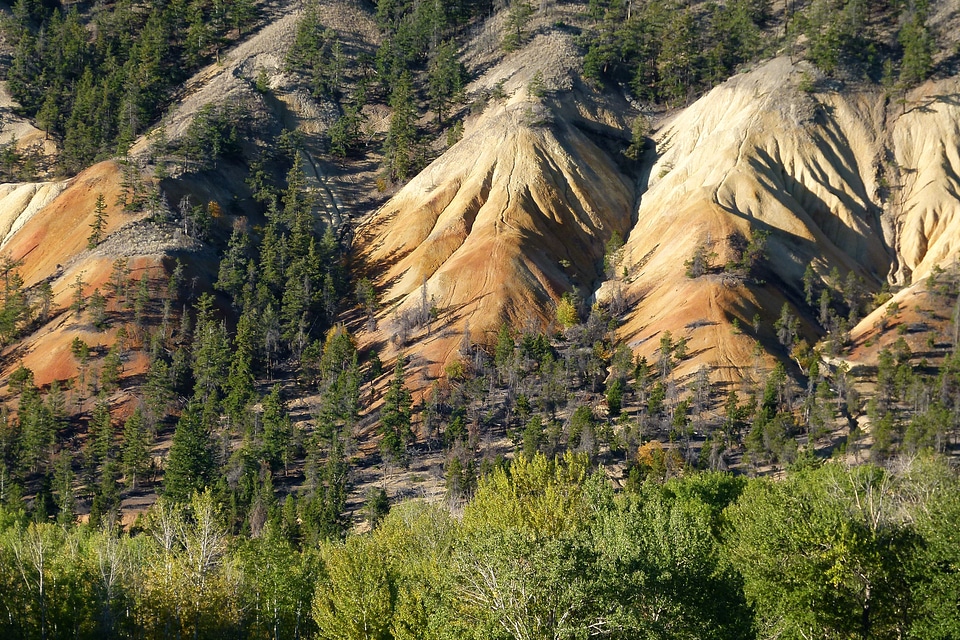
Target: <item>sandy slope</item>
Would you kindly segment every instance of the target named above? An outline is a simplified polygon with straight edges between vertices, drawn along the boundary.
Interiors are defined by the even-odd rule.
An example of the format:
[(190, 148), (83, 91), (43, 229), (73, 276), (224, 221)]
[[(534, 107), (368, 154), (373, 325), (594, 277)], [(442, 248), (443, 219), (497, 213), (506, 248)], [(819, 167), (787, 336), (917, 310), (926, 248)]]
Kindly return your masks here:
[[(626, 291), (634, 306), (620, 334), (633, 345), (648, 344), (658, 332), (701, 323), (690, 335), (702, 336), (707, 349), (692, 365), (728, 366), (728, 353), (736, 353), (744, 336), (711, 328), (737, 317), (742, 323), (758, 312), (767, 326), (759, 336), (776, 352), (771, 326), (785, 297), (797, 308), (803, 307), (801, 276), (808, 263), (826, 283), (833, 267), (843, 276), (852, 269), (874, 288), (887, 279), (897, 282), (926, 275), (934, 265), (953, 258), (960, 235), (957, 227), (958, 111), (955, 80), (925, 85), (911, 95), (907, 113), (900, 118), (889, 115), (893, 107), (880, 92), (801, 92), (798, 86), (801, 74), (814, 72), (779, 58), (726, 82), (671, 119), (656, 132), (657, 158), (626, 247), (626, 263), (631, 275)], [(715, 278), (699, 284), (700, 295), (689, 295), (682, 265), (700, 244), (709, 243), (716, 255), (713, 262), (718, 269), (733, 256), (729, 239), (736, 230), (748, 238), (757, 229), (769, 231), (769, 285), (763, 288)], [(721, 289), (737, 286), (735, 295)]]
[[(955, 261), (960, 240), (960, 121), (960, 80), (953, 78), (944, 81), (927, 83), (912, 92), (903, 106), (904, 111), (894, 122), (891, 136), (892, 158), (887, 159), (887, 168), (892, 176), (891, 195), (898, 229), (897, 252), (900, 259), (898, 276), (903, 280), (924, 278), (936, 264), (943, 266)], [(900, 106), (891, 107), (899, 114)]]
[[(552, 7), (554, 14), (539, 16), (531, 43), (505, 56), (498, 51), (496, 18), (483, 27), (462, 54), (475, 76), (469, 88), (471, 99), (488, 98), (480, 113), (467, 117), (465, 136), (358, 225), (354, 245), (355, 259), (382, 295), (377, 329), (360, 335), (362, 344), (382, 349), (386, 357), (401, 351), (418, 352), (434, 373), (456, 356), (467, 331), (473, 342), (488, 343), (501, 323), (549, 329), (559, 296), (575, 289), (585, 300), (609, 301), (616, 290), (627, 299), (619, 336), (637, 352), (653, 357), (663, 331), (688, 337), (691, 352), (682, 374), (708, 364), (720, 379), (735, 381), (752, 362), (756, 338), (773, 356), (782, 357), (771, 327), (785, 301), (803, 315), (801, 275), (809, 264), (824, 282), (835, 267), (843, 277), (852, 270), (875, 290), (885, 279), (903, 285), (954, 259), (960, 236), (960, 84), (956, 78), (927, 83), (905, 96), (902, 104), (875, 90), (838, 89), (820, 78), (814, 91), (801, 91), (801, 79), (817, 75), (811, 67), (776, 58), (733, 78), (657, 125), (653, 137), (657, 147), (640, 167), (627, 167), (621, 155), (634, 111), (622, 98), (586, 88), (579, 78), (579, 58), (571, 35), (559, 27), (564, 7)], [(332, 114), (293, 84), (281, 64), (296, 27), (298, 4), (288, 3), (273, 21), (191, 79), (164, 124), (168, 139), (181, 135), (200, 106), (212, 102), (263, 101), (252, 85), (261, 68), (268, 72), (275, 102), (263, 108), (308, 134), (307, 159), (320, 213), (338, 225), (370, 201), (355, 184), (348, 198), (313, 155)], [(54, 287), (61, 304), (77, 259), (91, 279), (105, 269), (83, 251), (96, 190), (116, 188), (117, 172), (103, 164), (68, 182), (0, 186), (0, 234), (5, 252), (27, 259), (23, 270), (29, 284), (52, 275), (57, 264), (67, 265)], [(722, 274), (722, 266), (736, 255), (730, 239), (769, 231), (767, 282), (754, 283)], [(371, 48), (377, 37), (370, 14), (343, 0), (323, 4), (327, 23), (338, 29), (348, 48)], [(627, 238), (614, 281), (603, 282), (602, 264), (605, 244), (615, 232)], [(712, 273), (693, 281), (685, 276), (684, 263), (701, 244), (713, 252)], [(405, 332), (425, 292), (437, 319)], [(545, 98), (530, 96), (528, 87), (538, 71), (548, 89)], [(149, 135), (134, 147), (133, 154), (148, 154)], [(749, 328), (755, 315), (762, 321), (759, 335)], [(818, 330), (807, 321), (806, 336), (815, 341)], [(146, 255), (162, 255), (162, 242)]]
[(467, 326), (475, 342), (487, 343), (503, 321), (519, 327), (530, 321), (543, 328), (550, 324), (556, 300), (574, 287), (587, 294), (599, 277), (605, 244), (613, 233), (626, 234), (633, 200), (633, 186), (604, 151), (579, 129), (557, 119), (541, 104), (518, 96), (504, 105), (494, 105), (472, 128), (472, 132), (414, 179), (358, 230), (355, 246), (368, 271), (382, 291), (381, 331), (373, 340), (397, 333), (397, 318), (419, 306), (424, 282), (429, 303), (439, 310), (439, 324), (446, 329), (444, 339), (434, 341), (423, 356), (440, 365), (455, 355)]
[[(397, 317), (420, 304), (422, 283), (439, 313), (443, 335), (419, 333), (428, 361), (440, 364), (453, 356), (465, 326), (475, 341), (486, 342), (501, 322), (547, 324), (559, 294), (599, 282), (604, 242), (613, 231), (628, 234), (620, 273), (596, 292), (602, 302), (621, 290), (628, 306), (619, 335), (638, 352), (653, 358), (663, 330), (688, 338), (692, 354), (680, 368), (683, 375), (707, 364), (722, 380), (738, 380), (752, 363), (756, 338), (773, 357), (785, 357), (771, 328), (786, 301), (806, 320), (804, 334), (813, 343), (820, 335), (804, 305), (801, 278), (808, 264), (827, 285), (831, 271), (857, 273), (872, 290), (885, 281), (903, 283), (953, 259), (959, 241), (960, 109), (956, 79), (926, 84), (909, 95), (904, 109), (879, 91), (836, 90), (821, 78), (815, 91), (801, 91), (801, 79), (817, 75), (811, 67), (778, 58), (733, 78), (658, 125), (648, 183), (637, 208), (627, 211), (635, 191), (609, 151), (597, 146), (598, 132), (623, 126), (627, 118), (599, 107), (603, 100), (576, 90), (562, 46), (554, 46), (554, 54), (528, 60), (530, 49), (500, 63), (473, 86), (488, 89), (500, 81), (513, 98), (490, 105), (469, 129), (470, 134), (412, 181), (362, 227), (355, 247), (383, 294), (380, 330), (367, 339), (385, 345), (398, 331)], [(770, 232), (765, 284), (722, 275), (723, 264), (737, 256), (731, 241), (737, 235), (750, 238), (758, 230)], [(525, 95), (534, 67), (547, 69), (558, 99), (549, 109)], [(713, 274), (690, 281), (683, 266), (700, 244), (711, 250)], [(759, 335), (749, 328), (755, 315), (761, 318)]]

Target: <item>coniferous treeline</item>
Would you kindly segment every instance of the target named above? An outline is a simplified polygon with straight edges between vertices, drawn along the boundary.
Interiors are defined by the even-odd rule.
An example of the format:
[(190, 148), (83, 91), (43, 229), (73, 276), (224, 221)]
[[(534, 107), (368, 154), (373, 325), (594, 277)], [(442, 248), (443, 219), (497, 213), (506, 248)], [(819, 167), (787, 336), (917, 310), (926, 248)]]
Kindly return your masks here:
[(224, 45), (250, 27), (257, 17), (257, 5), (251, 0), (214, 1), (210, 0), (178, 0), (142, 4), (124, 0), (109, 4), (44, 2), (40, 0), (17, 0), (10, 18), (4, 21), (4, 34), (14, 52), (5, 76), (11, 93), (25, 114), (62, 143), (61, 169), (69, 173), (76, 172), (98, 159), (123, 154), (136, 138), (160, 117), (176, 87), (203, 63), (217, 56)]
[[(176, 319), (172, 308), (185, 302), (181, 266), (165, 281), (149, 274), (132, 280), (124, 260), (118, 258), (105, 295), (96, 290), (87, 302), (75, 299), (77, 319), (100, 329), (119, 328), (115, 345), (95, 349), (77, 337), (71, 347), (79, 375), (41, 390), (34, 384), (32, 372), (21, 366), (9, 379), (18, 405), (0, 421), (0, 499), (15, 500), (26, 493), (32, 518), (69, 523), (89, 509), (92, 522), (117, 515), (122, 496), (146, 489), (180, 502), (209, 487), (225, 510), (231, 532), (252, 532), (261, 528), (270, 503), (282, 497), (287, 514), (302, 523), (304, 537), (313, 541), (342, 535), (352, 520), (345, 507), (356, 468), (380, 463), (404, 467), (419, 455), (443, 451), (447, 489), (453, 497), (470, 497), (479, 479), (497, 465), (488, 444), (505, 436), (528, 457), (580, 452), (593, 462), (621, 465), (626, 483), (636, 487), (649, 479), (663, 481), (695, 469), (771, 470), (816, 456), (852, 454), (856, 460), (882, 464), (898, 454), (952, 453), (960, 433), (960, 368), (951, 345), (928, 339), (929, 355), (942, 359), (941, 366), (913, 366), (905, 330), (891, 347), (880, 349), (873, 396), (863, 400), (848, 369), (825, 367), (817, 350), (799, 351), (783, 338), (781, 348), (803, 354), (804, 378), (796, 379), (780, 364), (766, 371), (759, 360), (736, 388), (713, 382), (706, 367), (683, 379), (675, 371), (690, 356), (685, 334), (662, 333), (655, 362), (634, 356), (613, 337), (614, 319), (598, 306), (581, 322), (575, 299), (565, 298), (556, 310), (561, 331), (547, 333), (501, 327), (494, 344), (484, 347), (465, 337), (459, 356), (416, 404), (405, 386), (406, 364), (402, 357), (386, 375), (375, 352), (360, 354), (345, 326), (333, 324), (345, 288), (337, 246), (320, 227), (297, 229), (297, 199), (285, 198), (290, 217), (274, 209), (264, 230), (250, 234), (238, 218), (216, 285), (232, 302), (238, 322), (229, 328), (209, 293), (202, 294)], [(120, 379), (121, 371), (137, 350), (150, 360), (148, 371), (136, 390)], [(120, 421), (108, 398), (122, 385), (137, 394), (139, 409)], [(318, 394), (311, 416), (293, 421), (285, 403), (291, 394)], [(957, 274), (946, 270), (928, 281), (931, 296), (956, 298)], [(795, 321), (781, 317), (774, 327), (745, 327), (760, 343), (782, 338)], [(148, 453), (160, 434), (173, 434), (161, 485), (156, 462)], [(380, 442), (379, 452), (355, 456), (360, 430)], [(375, 295), (362, 280), (353, 294), (357, 305), (376, 307)], [(380, 410), (371, 412), (378, 377), (384, 381)], [(441, 320), (426, 308), (418, 332)], [(906, 327), (890, 307), (885, 322)], [(329, 244), (329, 254), (316, 252), (318, 238)], [(288, 184), (299, 184), (296, 160)], [(270, 279), (292, 282), (275, 291)], [(277, 374), (285, 386), (266, 382)], [(869, 434), (858, 425), (866, 416)], [(370, 495), (371, 508), (381, 497)]]
[[(104, 5), (43, 3), (38, 0), (18, 0), (3, 30), (14, 51), (6, 74), (12, 94), (25, 113), (62, 143), (61, 170), (74, 173), (98, 159), (123, 153), (162, 113), (177, 86), (204, 62), (219, 58), (220, 50), (257, 22), (258, 8), (252, 0), (222, 2), (177, 0), (146, 5), (125, 1)], [(828, 75), (839, 70), (903, 89), (924, 79), (931, 74), (936, 43), (927, 25), (928, 1), (867, 3), (863, 0), (818, 0), (790, 2), (775, 16), (769, 0), (733, 0), (724, 3), (628, 2), (594, 0), (585, 11), (586, 26), (581, 35), (585, 76), (595, 81), (622, 83), (640, 100), (675, 105), (726, 79), (738, 66), (785, 47), (788, 53), (804, 55)], [(301, 73), (316, 97), (334, 101), (340, 116), (328, 132), (329, 150), (344, 161), (371, 145), (383, 151), (383, 186), (407, 178), (427, 161), (428, 140), (444, 131), (452, 143), (458, 136), (466, 75), (458, 56), (468, 26), (488, 16), (496, 8), (490, 3), (441, 0), (413, 3), (382, 0), (375, 9), (382, 42), (374, 53), (346, 48), (338, 33), (322, 24), (316, 3), (308, 2), (287, 60), (288, 69)], [(524, 0), (514, 0), (507, 8), (501, 47), (509, 53), (530, 36), (529, 23), (539, 11)], [(387, 136), (377, 140), (365, 130), (365, 104), (387, 104), (392, 112)], [(9, 146), (7, 164), (33, 163)], [(435, 121), (426, 127), (421, 115), (434, 113)], [(803, 47), (793, 44), (804, 35)]]
[[(80, 272), (73, 284), (73, 301), (68, 309), (55, 308), (41, 295), (49, 286), (38, 285), (37, 293), (24, 291), (15, 264), (7, 264), (9, 331), (20, 331), (41, 315), (70, 314), (77, 326), (113, 334), (110, 347), (93, 347), (78, 336), (70, 346), (79, 374), (43, 390), (35, 386), (32, 371), (22, 366), (12, 375), (10, 390), (18, 402), (15, 413), (3, 412), (0, 429), (0, 500), (26, 493), (39, 521), (50, 515), (67, 524), (89, 507), (92, 522), (115, 516), (125, 492), (157, 491), (158, 463), (149, 453), (160, 436), (172, 434), (172, 447), (164, 465), (163, 493), (175, 500), (187, 500), (194, 490), (216, 485), (218, 502), (231, 505), (231, 526), (240, 530), (274, 494), (270, 478), (297, 465), (310, 488), (301, 505), (303, 522), (315, 523), (313, 538), (338, 534), (344, 528), (345, 474), (342, 430), (358, 413), (359, 370), (351, 338), (321, 340), (333, 325), (348, 285), (339, 242), (316, 218), (302, 169), (300, 151), (294, 142), (280, 162), (291, 168), (279, 187), (260, 169), (250, 184), (267, 211), (264, 225), (253, 228), (245, 217), (235, 217), (214, 287), (222, 296), (219, 301), (187, 279), (185, 263), (172, 261), (168, 277), (156, 268), (133, 276), (125, 258), (117, 258), (107, 284), (92, 291)], [(151, 191), (140, 204), (154, 211), (148, 224), (180, 228), (189, 237), (217, 244), (230, 227), (218, 203), (196, 204), (186, 196), (175, 210)], [(322, 427), (306, 434), (294, 429), (279, 388), (262, 384), (282, 367), (287, 378), (291, 362), (302, 363), (304, 388), (316, 392), (320, 384), (332, 404)], [(141, 354), (150, 364), (134, 390), (121, 376), (127, 362)], [(122, 386), (136, 394), (137, 411), (120, 419), (112, 396)]]
[(627, 87), (639, 100), (678, 104), (725, 80), (741, 65), (784, 49), (787, 54), (804, 56), (825, 73), (865, 78), (903, 89), (927, 78), (932, 70), (935, 41), (926, 23), (930, 6), (928, 1), (796, 0), (786, 2), (774, 20), (773, 3), (768, 0), (731, 0), (722, 3), (640, 2), (613, 0), (591, 0), (586, 14), (593, 23), (582, 36), (585, 76), (599, 82), (617, 82)]

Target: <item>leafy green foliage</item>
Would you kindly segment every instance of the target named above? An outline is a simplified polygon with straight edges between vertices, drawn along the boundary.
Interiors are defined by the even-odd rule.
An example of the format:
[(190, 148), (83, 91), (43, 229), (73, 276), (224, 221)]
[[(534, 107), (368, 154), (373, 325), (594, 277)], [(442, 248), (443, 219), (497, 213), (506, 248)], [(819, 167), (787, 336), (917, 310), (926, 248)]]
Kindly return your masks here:
[(142, 519), (139, 534), (118, 534), (116, 529), (29, 522), (22, 511), (0, 505), (0, 632), (28, 637), (83, 637), (179, 634), (212, 637), (243, 632), (250, 638), (272, 638), (282, 634), (327, 638), (472, 638), (579, 637), (585, 629), (612, 638), (661, 637), (718, 639), (793, 636), (948, 638), (956, 631), (957, 475), (941, 459), (919, 458), (895, 473), (878, 467), (807, 466), (776, 482), (713, 472), (639, 486), (638, 492), (616, 495), (601, 473), (592, 473), (586, 457), (569, 454), (561, 458), (521, 457), (483, 477), (458, 518), (439, 505), (413, 501), (395, 506), (373, 531), (297, 548), (283, 533), (297, 518), (293, 498), (265, 522), (258, 538), (234, 539), (211, 492), (192, 493), (179, 505), (162, 498)]
[(801, 632), (843, 637), (890, 637), (906, 633), (909, 586), (902, 568), (916, 551), (916, 536), (898, 508), (899, 479), (883, 469), (867, 465), (847, 471), (834, 464), (796, 474), (783, 483), (761, 482), (751, 483), (729, 515), (732, 528), (730, 547), (733, 560), (743, 574), (745, 595), (757, 611), (760, 633), (793, 635)]

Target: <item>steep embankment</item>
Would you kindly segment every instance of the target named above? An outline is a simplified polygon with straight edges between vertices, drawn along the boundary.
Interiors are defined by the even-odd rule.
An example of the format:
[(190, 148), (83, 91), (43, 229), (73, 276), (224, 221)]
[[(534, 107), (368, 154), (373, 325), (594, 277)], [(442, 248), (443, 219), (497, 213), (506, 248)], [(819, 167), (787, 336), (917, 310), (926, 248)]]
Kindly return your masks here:
[[(45, 385), (55, 380), (64, 380), (77, 376), (77, 364), (69, 349), (74, 337), (79, 337), (92, 346), (113, 344), (120, 322), (105, 330), (94, 329), (88, 312), (77, 313), (70, 309), (78, 280), (82, 283), (83, 298), (87, 302), (96, 288), (106, 296), (115, 261), (124, 259), (128, 272), (126, 277), (138, 280), (145, 275), (162, 282), (162, 258), (171, 251), (185, 246), (185, 241), (159, 232), (150, 224), (143, 222), (144, 214), (129, 214), (116, 204), (124, 190), (122, 171), (116, 163), (104, 162), (93, 166), (72, 179), (61, 183), (7, 185), (9, 194), (0, 200), (0, 222), (8, 232), (0, 249), (6, 257), (18, 263), (36, 317), (40, 316), (37, 284), (46, 281), (52, 286), (52, 299), (46, 316), (25, 338), (6, 350), (6, 374), (21, 363), (32, 370), (37, 384)], [(104, 198), (106, 222), (103, 232), (105, 240), (93, 249), (88, 248), (88, 239), (94, 218), (97, 199), (101, 194)], [(125, 363), (124, 375), (131, 376), (143, 372), (146, 362), (140, 358)], [(120, 312), (121, 302), (109, 300), (107, 313)]]
[[(650, 177), (638, 209), (632, 210), (634, 184), (620, 172), (615, 155), (597, 145), (601, 127), (622, 124), (600, 117), (584, 117), (584, 105), (603, 101), (599, 95), (586, 96), (571, 84), (548, 110), (526, 93), (528, 78), (511, 78), (517, 85), (509, 102), (491, 105), (471, 126), (466, 137), (404, 188), (361, 229), (355, 246), (384, 297), (379, 330), (367, 338), (382, 345), (391, 339), (398, 350), (409, 337), (432, 364), (450, 360), (468, 326), (473, 340), (487, 342), (500, 323), (548, 325), (558, 296), (576, 287), (585, 295), (602, 277), (603, 246), (613, 232), (629, 235), (613, 277), (600, 288), (597, 299), (625, 308), (620, 335), (635, 351), (653, 358), (664, 330), (687, 338), (690, 355), (681, 366), (681, 375), (707, 364), (721, 380), (737, 381), (756, 360), (755, 339), (776, 357), (784, 356), (771, 329), (785, 300), (803, 314), (801, 278), (808, 263), (824, 282), (835, 267), (843, 276), (852, 271), (876, 289), (888, 273), (892, 256), (885, 239), (878, 170), (886, 139), (884, 100), (876, 93), (803, 92), (797, 87), (805, 70), (776, 59), (721, 86), (659, 126)], [(768, 232), (768, 263), (757, 279), (722, 273), (725, 263), (738, 260), (744, 242), (760, 230)], [(711, 256), (704, 276), (688, 279), (684, 263), (702, 245)], [(440, 311), (438, 324), (411, 329), (423, 301)], [(811, 321), (803, 330), (811, 342), (819, 336)], [(592, 128), (575, 125), (577, 117), (594, 124)], [(751, 328), (760, 319), (759, 334)]]
[[(358, 226), (354, 257), (381, 294), (376, 328), (361, 331), (360, 343), (380, 349), (386, 358), (403, 351), (420, 354), (433, 373), (456, 356), (465, 339), (489, 344), (500, 323), (549, 328), (559, 296), (572, 290), (622, 309), (620, 337), (637, 352), (654, 358), (663, 331), (687, 338), (690, 356), (681, 364), (681, 375), (707, 364), (721, 380), (736, 381), (756, 360), (756, 339), (771, 357), (785, 357), (772, 326), (786, 301), (804, 321), (803, 332), (811, 342), (823, 334), (803, 300), (802, 275), (808, 264), (824, 285), (839, 288), (829, 274), (856, 274), (874, 291), (887, 279), (906, 284), (953, 259), (960, 234), (960, 152), (956, 79), (924, 84), (904, 97), (903, 107), (878, 91), (841, 89), (818, 77), (812, 67), (778, 58), (730, 80), (656, 125), (655, 144), (642, 166), (627, 167), (621, 155), (634, 109), (613, 95), (588, 89), (581, 83), (579, 54), (557, 14), (539, 18), (533, 39), (517, 52), (503, 56), (496, 40), (501, 25), (491, 20), (463, 50), (463, 60), (477, 78), (467, 90), (477, 114), (465, 118), (465, 136)], [(204, 104), (251, 103), (273, 128), (296, 127), (305, 133), (305, 165), (320, 215), (338, 225), (377, 198), (317, 159), (325, 131), (335, 119), (335, 108), (312, 98), (286, 70), (283, 62), (296, 33), (296, 5), (287, 3), (274, 20), (185, 84), (182, 98), (164, 121), (164, 138), (176, 143)], [(118, 171), (104, 164), (68, 183), (0, 186), (0, 232), (6, 253), (23, 260), (27, 285), (52, 277), (56, 305), (65, 308), (77, 272), (94, 287), (102, 284), (116, 256), (111, 251), (87, 252), (84, 247), (96, 191), (116, 191)], [(240, 165), (196, 174), (176, 170), (167, 190), (226, 202), (243, 187)], [(372, 51), (378, 36), (371, 16), (345, 1), (324, 3), (324, 18), (352, 51)], [(726, 272), (723, 266), (739, 258), (743, 243), (760, 231), (769, 232), (767, 266), (752, 278)], [(628, 239), (613, 275), (601, 288), (605, 246), (615, 232)], [(709, 257), (705, 275), (689, 279), (684, 264), (702, 246)], [(149, 159), (152, 134), (135, 144), (131, 156)], [(375, 132), (387, 126), (383, 113), (367, 113)], [(877, 319), (853, 328), (853, 338), (867, 334)], [(271, 91), (257, 90), (264, 71)]]
[[(882, 146), (884, 105), (875, 94), (804, 93), (797, 86), (805, 70), (779, 58), (724, 83), (662, 125), (655, 134), (657, 157), (623, 255), (628, 280), (623, 285), (630, 308), (620, 334), (643, 354), (652, 356), (663, 330), (687, 338), (693, 356), (685, 364), (686, 373), (704, 364), (715, 369), (721, 379), (740, 379), (757, 338), (772, 352), (777, 349), (771, 326), (786, 299), (799, 309), (803, 295), (801, 278), (808, 264), (823, 281), (834, 267), (843, 275), (852, 270), (876, 287), (886, 276), (890, 259), (883, 233), (877, 193), (877, 166)], [(768, 232), (768, 265), (759, 275), (765, 283), (723, 272), (726, 263), (739, 259), (744, 241), (760, 231)], [(689, 280), (684, 264), (700, 246), (710, 254), (708, 274)], [(761, 319), (759, 335), (752, 328), (755, 314)], [(730, 327), (736, 318), (743, 331)]]
[(896, 250), (900, 261), (897, 276), (900, 282), (917, 281), (927, 276), (936, 265), (945, 266), (955, 261), (960, 243), (960, 79), (952, 79), (927, 83), (909, 93), (903, 105), (890, 106), (894, 112), (890, 146), (891, 152), (884, 167), (891, 177), (889, 186), (891, 205), (897, 228)]
[[(494, 103), (468, 128), (468, 135), (431, 165), (361, 227), (356, 245), (362, 262), (383, 293), (380, 327), (366, 341), (402, 348), (411, 339), (430, 364), (451, 359), (468, 326), (474, 341), (487, 342), (500, 323), (548, 325), (558, 296), (576, 287), (582, 292), (599, 278), (604, 244), (612, 232), (623, 233), (634, 218), (615, 276), (601, 287), (596, 297), (625, 307), (619, 336), (637, 352), (654, 359), (664, 331), (687, 338), (689, 355), (681, 365), (681, 376), (708, 365), (718, 380), (739, 381), (757, 361), (756, 341), (764, 348), (760, 359), (786, 358), (773, 326), (785, 301), (801, 320), (801, 333), (811, 344), (824, 334), (815, 320), (818, 311), (805, 303), (802, 277), (809, 264), (821, 286), (837, 290), (851, 272), (873, 292), (886, 280), (905, 285), (953, 259), (958, 240), (958, 108), (956, 80), (928, 83), (910, 94), (903, 109), (877, 90), (839, 90), (808, 66), (779, 58), (726, 82), (657, 126), (647, 188), (635, 212), (629, 211), (633, 188), (609, 152), (597, 145), (599, 127), (616, 123), (594, 117), (595, 128), (589, 132), (572, 121), (592, 99), (575, 90), (557, 92), (551, 109), (526, 94), (527, 77), (511, 78), (516, 86), (506, 103)], [(768, 233), (766, 264), (750, 278), (725, 266), (740, 259), (745, 242), (762, 232)], [(709, 257), (704, 275), (689, 278), (685, 264), (701, 246)], [(439, 312), (438, 323), (415, 327), (422, 301)], [(853, 329), (855, 339), (877, 323), (872, 316)]]
[(892, 280), (906, 287), (894, 294), (893, 298), (862, 320), (850, 333), (855, 346), (851, 361), (875, 364), (879, 348), (889, 348), (902, 337), (917, 358), (936, 358), (952, 343), (954, 331), (950, 324), (955, 298), (927, 279), (942, 269), (956, 268), (960, 245), (960, 99), (960, 79), (950, 78), (922, 84), (890, 106), (888, 147), (883, 168), (897, 260), (892, 267)]
[[(577, 119), (564, 116), (559, 105), (530, 95), (526, 87), (536, 68), (513, 59), (489, 72), (472, 88), (479, 93), (486, 85), (495, 86), (507, 97), (493, 99), (481, 115), (467, 123), (466, 136), (399, 191), (383, 208), (360, 226), (354, 243), (360, 263), (382, 293), (378, 330), (363, 334), (362, 341), (386, 349), (388, 355), (408, 348), (408, 340), (418, 344), (410, 349), (436, 369), (456, 356), (467, 331), (472, 342), (490, 344), (501, 323), (544, 329), (552, 323), (555, 303), (574, 287), (587, 297), (601, 276), (605, 244), (614, 233), (624, 235), (629, 227), (635, 187), (588, 129), (609, 126), (594, 110), (579, 109)], [(546, 87), (563, 87), (567, 67), (543, 65), (556, 73), (545, 76)], [(542, 43), (561, 53), (569, 43), (558, 36)], [(423, 307), (436, 309), (437, 321), (430, 320)], [(566, 96), (573, 101), (581, 96), (575, 89)]]
[[(785, 300), (804, 318), (807, 338), (814, 339), (821, 333), (811, 320), (815, 310), (805, 306), (802, 277), (808, 264), (822, 283), (839, 290), (843, 283), (830, 281), (833, 268), (844, 278), (852, 270), (874, 291), (886, 279), (901, 285), (926, 276), (935, 265), (952, 261), (960, 235), (957, 214), (958, 129), (957, 80), (922, 85), (909, 96), (904, 114), (879, 91), (800, 90), (814, 71), (778, 58), (721, 85), (662, 125), (656, 133), (657, 157), (625, 249), (626, 281), (622, 286), (630, 308), (620, 334), (640, 352), (652, 357), (664, 330), (687, 337), (692, 355), (683, 368), (687, 374), (703, 364), (716, 369), (719, 378), (734, 380), (742, 376), (755, 338), (761, 340), (768, 351), (783, 358), (772, 327)], [(769, 232), (767, 268), (760, 274), (765, 284), (719, 274), (725, 264), (739, 257), (738, 238), (750, 238), (758, 231)], [(701, 245), (714, 254), (710, 260), (712, 273), (690, 281), (683, 265)], [(871, 316), (852, 331), (855, 338), (874, 326), (877, 319)], [(760, 319), (760, 334), (748, 329), (756, 313)], [(742, 331), (729, 326), (736, 318)]]

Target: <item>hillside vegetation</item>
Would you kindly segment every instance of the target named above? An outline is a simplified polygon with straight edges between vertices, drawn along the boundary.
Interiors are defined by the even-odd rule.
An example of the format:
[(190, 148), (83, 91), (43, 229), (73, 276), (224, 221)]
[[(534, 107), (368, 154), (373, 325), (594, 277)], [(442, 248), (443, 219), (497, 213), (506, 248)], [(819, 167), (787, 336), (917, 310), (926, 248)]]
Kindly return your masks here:
[(505, 3), (383, 0), (83, 2), (20, 0), (2, 17), (0, 187), (0, 635), (7, 637), (400, 637), (949, 638), (956, 636), (956, 456), (960, 431), (959, 126), (956, 8), (949, 1), (766, 0)]

